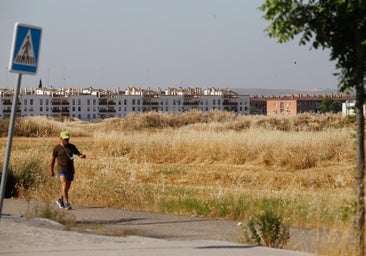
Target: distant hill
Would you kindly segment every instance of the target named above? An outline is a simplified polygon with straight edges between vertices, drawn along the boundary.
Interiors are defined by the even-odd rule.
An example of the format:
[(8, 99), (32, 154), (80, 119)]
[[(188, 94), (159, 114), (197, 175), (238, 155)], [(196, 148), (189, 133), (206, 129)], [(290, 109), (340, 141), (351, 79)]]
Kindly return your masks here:
[(266, 97), (273, 96), (280, 96), (293, 95), (291, 94), (297, 95), (299, 94), (312, 96), (317, 95), (333, 95), (340, 94), (337, 89), (274, 89), (254, 88), (227, 88), (240, 94), (248, 94), (251, 96), (262, 96)]

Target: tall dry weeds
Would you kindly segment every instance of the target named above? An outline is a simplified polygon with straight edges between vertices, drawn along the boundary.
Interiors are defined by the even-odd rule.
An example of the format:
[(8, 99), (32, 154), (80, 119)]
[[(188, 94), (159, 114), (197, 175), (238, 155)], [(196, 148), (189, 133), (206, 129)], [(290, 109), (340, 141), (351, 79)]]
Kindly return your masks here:
[[(301, 115), (293, 118), (254, 116), (237, 116), (231, 113), (214, 112), (210, 113), (190, 112), (182, 115), (151, 113), (129, 116), (122, 119), (113, 118), (96, 122), (60, 121), (44, 118), (31, 118), (19, 119), (16, 130), (25, 137), (16, 137), (13, 143), (11, 166), (16, 176), (29, 168), (28, 162), (37, 161), (34, 185), (29, 188), (22, 188), (19, 197), (45, 201), (54, 201), (59, 192), (59, 181), (48, 176), (48, 169), (52, 148), (58, 141), (58, 133), (64, 129), (71, 131), (71, 140), (87, 157), (86, 161), (75, 159), (76, 173), (69, 196), (73, 203), (155, 211), (164, 211), (182, 214), (192, 214), (241, 220), (245, 220), (261, 211), (264, 205), (269, 205), (287, 219), (293, 226), (316, 228), (336, 228), (341, 231), (349, 229), (352, 223), (352, 200), (354, 156), (353, 120), (336, 115)], [(0, 143), (0, 153), (4, 153), (6, 141), (5, 136)]]

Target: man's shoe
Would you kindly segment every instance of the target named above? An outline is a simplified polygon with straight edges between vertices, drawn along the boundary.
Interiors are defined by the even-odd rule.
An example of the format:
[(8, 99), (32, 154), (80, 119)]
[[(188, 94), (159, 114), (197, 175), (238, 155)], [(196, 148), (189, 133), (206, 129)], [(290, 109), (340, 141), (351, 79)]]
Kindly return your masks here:
[(68, 201), (65, 205), (65, 209), (68, 210), (72, 209), (71, 208), (71, 205)]
[(61, 208), (65, 208), (65, 206), (62, 200), (63, 199), (58, 199), (56, 202), (60, 209)]

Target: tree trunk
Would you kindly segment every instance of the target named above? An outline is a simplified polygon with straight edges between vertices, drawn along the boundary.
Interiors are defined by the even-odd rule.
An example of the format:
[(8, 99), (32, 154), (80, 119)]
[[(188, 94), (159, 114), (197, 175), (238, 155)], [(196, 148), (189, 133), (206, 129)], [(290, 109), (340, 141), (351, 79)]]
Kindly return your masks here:
[(363, 109), (364, 99), (364, 89), (363, 85), (358, 86), (356, 94), (356, 103), (355, 105), (356, 109), (357, 131), (356, 167), (355, 174), (355, 238), (356, 256), (365, 256), (365, 202), (364, 197), (365, 193), (364, 188), (365, 166), (365, 147), (364, 142), (365, 134), (364, 113)]

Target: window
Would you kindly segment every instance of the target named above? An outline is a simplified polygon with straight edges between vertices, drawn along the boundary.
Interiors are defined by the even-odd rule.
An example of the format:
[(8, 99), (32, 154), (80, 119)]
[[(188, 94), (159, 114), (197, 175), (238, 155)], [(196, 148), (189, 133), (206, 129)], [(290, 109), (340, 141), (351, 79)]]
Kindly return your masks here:
[(43, 105), (43, 99), (40, 99), (40, 105)]
[(30, 105), (33, 105), (33, 99), (30, 99)]
[(284, 111), (284, 104), (285, 106), (284, 102), (280, 102), (280, 113), (283, 113)]

